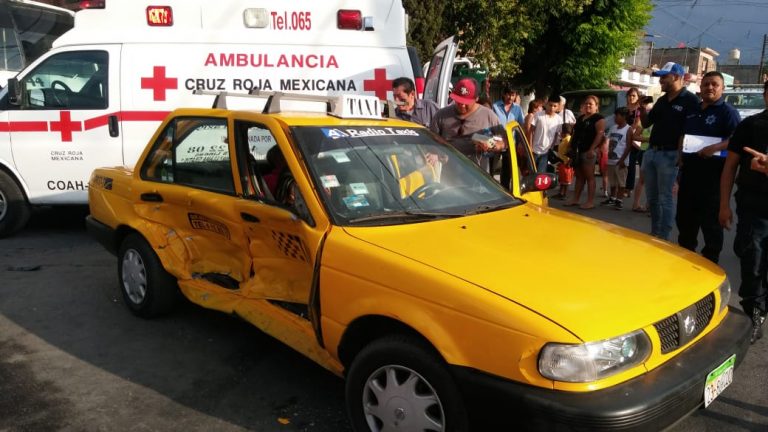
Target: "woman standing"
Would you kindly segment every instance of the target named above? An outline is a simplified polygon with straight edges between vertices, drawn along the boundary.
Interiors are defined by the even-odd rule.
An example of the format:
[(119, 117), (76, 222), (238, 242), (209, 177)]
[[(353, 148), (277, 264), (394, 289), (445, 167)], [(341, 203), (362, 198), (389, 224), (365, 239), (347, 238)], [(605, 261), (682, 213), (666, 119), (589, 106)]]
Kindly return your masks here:
[[(642, 155), (637, 142), (634, 143), (628, 142), (631, 148), (628, 160), (627, 168), (626, 191), (631, 191), (635, 188), (636, 167), (641, 159)], [(633, 129), (632, 132), (634, 137), (635, 122), (636, 117), (639, 117), (640, 101), (641, 97), (639, 91), (636, 87), (632, 87), (627, 90), (626, 96), (628, 113), (627, 122)]]
[(523, 130), (525, 134), (529, 144), (532, 142), (532, 132), (533, 134), (532, 122), (535, 114), (543, 109), (543, 101), (538, 99), (534, 99), (529, 102), (528, 107), (528, 112), (524, 119)]
[(564, 205), (573, 206), (578, 204), (585, 182), (587, 185), (587, 201), (579, 207), (583, 209), (594, 209), (595, 183), (595, 168), (597, 147), (604, 141), (605, 120), (598, 112), (599, 99), (593, 95), (588, 95), (582, 104), (583, 115), (579, 116), (574, 127), (574, 131), (571, 141), (571, 146), (576, 152), (574, 164), (576, 179), (575, 191), (572, 199)]

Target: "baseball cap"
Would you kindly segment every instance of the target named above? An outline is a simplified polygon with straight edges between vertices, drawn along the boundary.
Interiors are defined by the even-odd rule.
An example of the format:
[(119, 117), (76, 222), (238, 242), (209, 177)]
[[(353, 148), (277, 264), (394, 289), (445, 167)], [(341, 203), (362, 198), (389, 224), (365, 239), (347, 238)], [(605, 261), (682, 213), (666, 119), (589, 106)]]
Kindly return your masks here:
[(682, 77), (685, 75), (685, 71), (682, 66), (676, 63), (672, 62), (668, 62), (659, 70), (653, 72), (652, 75), (655, 76), (664, 76), (671, 73)]
[(469, 105), (475, 102), (477, 98), (477, 82), (471, 78), (462, 78), (454, 85), (449, 97), (457, 103), (465, 104)]

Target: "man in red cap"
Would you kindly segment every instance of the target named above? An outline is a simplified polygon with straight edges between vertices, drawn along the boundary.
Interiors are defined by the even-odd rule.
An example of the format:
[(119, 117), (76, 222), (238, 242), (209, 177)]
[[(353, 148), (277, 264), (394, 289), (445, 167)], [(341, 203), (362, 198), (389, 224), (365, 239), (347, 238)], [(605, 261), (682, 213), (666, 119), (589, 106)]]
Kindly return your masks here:
[[(431, 121), (430, 129), (445, 139), (461, 152), (486, 170), (488, 169), (488, 157), (483, 155), (490, 151), (496, 151), (503, 150), (489, 147), (489, 140), (479, 141), (473, 141), (472, 136), (476, 134), (491, 136), (490, 128), (500, 125), (498, 117), (493, 110), (478, 103), (478, 84), (473, 78), (462, 78), (454, 86), (450, 96), (454, 103), (443, 108), (436, 112)], [(495, 141), (501, 144), (504, 141)]]

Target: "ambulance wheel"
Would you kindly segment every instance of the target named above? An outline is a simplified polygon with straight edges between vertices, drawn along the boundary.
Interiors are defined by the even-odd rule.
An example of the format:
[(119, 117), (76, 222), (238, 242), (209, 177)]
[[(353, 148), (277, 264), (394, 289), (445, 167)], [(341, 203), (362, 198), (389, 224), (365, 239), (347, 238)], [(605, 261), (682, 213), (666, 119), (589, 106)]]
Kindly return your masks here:
[(0, 169), (0, 238), (10, 236), (25, 226), (30, 216), (31, 211), (23, 192), (13, 178), (5, 172)]
[(468, 419), (459, 391), (443, 360), (428, 346), (416, 338), (405, 336), (391, 336), (374, 341), (364, 348), (354, 359), (346, 378), (346, 397), (348, 413), (355, 431), (420, 431), (463, 432), (468, 430)]
[(122, 295), (126, 305), (134, 315), (145, 318), (157, 317), (168, 313), (177, 305), (180, 295), (176, 279), (165, 271), (158, 256), (144, 238), (137, 234), (130, 234), (123, 240), (118, 253), (118, 275)]

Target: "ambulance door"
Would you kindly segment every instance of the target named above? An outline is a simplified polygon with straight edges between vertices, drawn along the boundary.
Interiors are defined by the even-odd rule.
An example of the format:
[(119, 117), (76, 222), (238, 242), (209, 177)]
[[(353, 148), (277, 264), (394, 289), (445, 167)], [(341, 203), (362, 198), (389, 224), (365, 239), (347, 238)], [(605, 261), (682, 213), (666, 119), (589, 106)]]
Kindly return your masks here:
[(120, 113), (119, 72), (120, 45), (100, 45), (92, 48), (80, 47), (76, 50), (62, 50), (38, 60), (19, 80), (20, 97), (8, 109), (9, 132), (14, 163), (29, 191), (30, 203), (87, 203), (87, 185), (90, 174), (96, 167), (122, 165), (121, 136), (118, 120)]
[(451, 81), (453, 65), (457, 49), (457, 45), (453, 41), (453, 36), (440, 43), (434, 51), (425, 76), (425, 84), (423, 98), (435, 102), (440, 107), (447, 105)]

